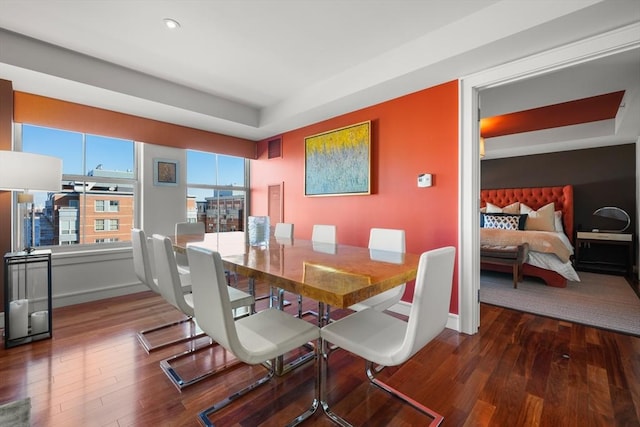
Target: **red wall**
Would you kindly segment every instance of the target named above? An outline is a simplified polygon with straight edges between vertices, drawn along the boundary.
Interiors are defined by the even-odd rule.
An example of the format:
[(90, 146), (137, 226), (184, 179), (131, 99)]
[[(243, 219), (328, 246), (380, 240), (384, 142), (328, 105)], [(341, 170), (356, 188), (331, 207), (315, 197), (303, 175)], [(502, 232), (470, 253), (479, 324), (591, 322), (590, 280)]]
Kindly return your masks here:
[[(251, 215), (268, 215), (267, 186), (284, 182), (284, 221), (294, 223), (295, 237), (309, 240), (313, 224), (336, 224), (338, 243), (367, 246), (370, 227), (406, 229), (407, 252), (418, 253), (441, 246), (458, 245), (458, 81), (452, 81), (444, 84), (283, 134), (282, 139), (282, 158), (267, 159), (267, 141), (258, 143), (258, 158), (251, 164)], [(304, 137), (368, 120), (372, 121), (372, 194), (364, 196), (304, 197)], [(417, 188), (417, 176), (421, 173), (433, 173), (433, 187)], [(450, 312), (458, 314), (457, 270), (456, 266)], [(411, 301), (413, 293), (413, 283), (409, 283), (403, 300)]]

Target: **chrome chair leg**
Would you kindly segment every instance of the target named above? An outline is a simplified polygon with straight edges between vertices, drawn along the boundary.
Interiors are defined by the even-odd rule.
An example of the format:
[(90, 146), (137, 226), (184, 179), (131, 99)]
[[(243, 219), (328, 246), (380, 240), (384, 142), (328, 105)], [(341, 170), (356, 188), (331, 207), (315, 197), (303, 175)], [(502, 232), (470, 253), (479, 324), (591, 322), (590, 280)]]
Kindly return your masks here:
[(181, 320), (168, 323), (144, 330), (137, 333), (137, 338), (147, 353), (165, 348), (177, 344), (197, 339), (205, 335), (201, 332), (194, 335), (192, 334), (159, 344), (153, 346), (149, 340), (148, 340), (146, 335), (155, 332), (171, 327), (179, 325), (184, 323), (193, 321), (191, 316)]
[[(392, 395), (432, 418), (433, 420), (427, 427), (436, 427), (440, 426), (444, 419), (442, 415), (421, 404), (405, 394), (376, 378), (375, 374), (381, 371), (385, 367), (381, 365), (376, 365), (369, 361), (366, 361), (366, 374), (372, 384)], [(321, 338), (320, 341), (322, 359), (319, 368), (320, 382), (318, 391), (322, 408), (326, 415), (335, 423), (343, 427), (354, 427), (349, 422), (332, 411), (326, 398), (326, 392), (328, 372), (328, 359), (332, 350), (325, 340)]]
[(315, 363), (315, 372), (314, 397), (310, 406), (307, 410), (286, 425), (286, 427), (293, 427), (299, 425), (314, 414), (320, 406), (321, 386), (320, 378), (321, 370), (321, 361), (322, 353), (321, 340), (317, 339), (315, 343), (314, 357)]
[(429, 427), (437, 427), (443, 422), (444, 418), (443, 416), (418, 402), (405, 394), (385, 383), (376, 378), (374, 372), (376, 369), (373, 363), (367, 360), (366, 367), (366, 373), (371, 383), (413, 407), (423, 413), (434, 419), (429, 425)]
[[(210, 419), (211, 415), (219, 411), (241, 397), (262, 385), (267, 383), (275, 374), (273, 367), (275, 365), (275, 360), (272, 360), (270, 365), (272, 368), (268, 370), (267, 374), (248, 386), (230, 395), (206, 409), (202, 411), (198, 414), (198, 418), (202, 425), (209, 427), (213, 427), (214, 423)], [(316, 392), (311, 405), (308, 409), (286, 425), (289, 427), (297, 426), (313, 415), (319, 406), (319, 401), (318, 394), (319, 388), (316, 377)]]
[(218, 345), (217, 343), (210, 340), (210, 343), (199, 347), (190, 349), (182, 353), (175, 355), (160, 362), (161, 368), (176, 387), (180, 390), (213, 375), (235, 366), (241, 362), (228, 352), (228, 354), (232, 356), (232, 360), (207, 371), (200, 373), (194, 377), (187, 379), (180, 375), (171, 363), (186, 357), (192, 356), (196, 353)]
[(270, 370), (266, 375), (255, 382), (244, 388), (228, 396), (221, 401), (202, 411), (197, 416), (204, 426), (214, 426), (214, 424), (210, 421), (209, 416), (229, 405), (231, 403), (249, 392), (266, 383), (272, 378), (274, 374), (273, 370)]

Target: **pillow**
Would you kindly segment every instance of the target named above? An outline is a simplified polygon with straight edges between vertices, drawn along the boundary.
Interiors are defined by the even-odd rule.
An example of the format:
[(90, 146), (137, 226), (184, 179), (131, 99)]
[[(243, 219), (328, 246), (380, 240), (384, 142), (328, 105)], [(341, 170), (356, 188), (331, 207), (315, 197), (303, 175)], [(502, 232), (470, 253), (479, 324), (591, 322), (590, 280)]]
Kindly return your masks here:
[(481, 222), (480, 227), (484, 228), (488, 228), (510, 230), (524, 230), (527, 218), (527, 215), (498, 213), (491, 214), (483, 213), (481, 215)]
[(557, 232), (564, 233), (563, 223), (562, 218), (562, 211), (556, 211), (554, 212), (555, 226), (555, 231)]
[(555, 224), (555, 214), (554, 203), (552, 202), (536, 210), (534, 210), (525, 204), (520, 204), (520, 214), (528, 214), (525, 227), (526, 230), (549, 231), (556, 231)]
[(520, 214), (520, 202), (515, 202), (502, 208), (498, 206), (491, 203), (486, 203), (486, 213), (497, 213), (516, 214)]

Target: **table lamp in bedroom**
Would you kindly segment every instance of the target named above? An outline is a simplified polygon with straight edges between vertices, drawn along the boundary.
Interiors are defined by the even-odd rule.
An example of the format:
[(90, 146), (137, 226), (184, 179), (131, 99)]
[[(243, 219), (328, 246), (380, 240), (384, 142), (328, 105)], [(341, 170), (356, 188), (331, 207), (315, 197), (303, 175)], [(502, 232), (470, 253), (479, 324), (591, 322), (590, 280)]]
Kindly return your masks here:
[(630, 217), (627, 212), (620, 208), (616, 207), (602, 207), (594, 211), (593, 215), (605, 218), (626, 222), (626, 224), (623, 228), (614, 230), (602, 230), (594, 229), (594, 231), (604, 232), (621, 233), (625, 231), (629, 227), (631, 222)]

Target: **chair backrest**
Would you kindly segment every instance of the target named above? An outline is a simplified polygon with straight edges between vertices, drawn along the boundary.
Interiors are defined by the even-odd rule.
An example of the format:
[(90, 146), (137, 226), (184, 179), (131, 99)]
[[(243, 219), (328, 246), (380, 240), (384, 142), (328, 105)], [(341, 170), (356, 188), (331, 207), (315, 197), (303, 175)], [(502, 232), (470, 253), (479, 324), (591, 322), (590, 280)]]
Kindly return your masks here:
[(374, 250), (380, 250), (403, 253), (406, 252), (405, 231), (400, 229), (394, 229), (372, 228), (370, 234), (368, 248)]
[(205, 232), (205, 224), (201, 222), (181, 222), (175, 224), (175, 235), (184, 235), (189, 234), (196, 235), (200, 235), (204, 236)]
[(452, 287), (453, 273), (456, 249), (452, 247), (444, 247), (425, 252), (421, 255), (417, 273), (413, 302), (410, 310), (406, 335), (398, 356), (399, 360), (407, 360), (434, 338), (445, 328), (448, 317)]
[(167, 237), (159, 234), (153, 234), (153, 240), (154, 254), (158, 286), (161, 294), (165, 300), (188, 316), (194, 316), (193, 307), (186, 302), (182, 288), (180, 278), (171, 240)]
[(149, 254), (149, 249), (146, 234), (142, 229), (133, 228), (131, 233), (133, 253), (134, 270), (139, 280), (150, 288), (154, 293), (160, 293), (159, 289), (153, 275), (153, 271)]
[(274, 237), (276, 238), (293, 239), (294, 224), (290, 223), (276, 223), (274, 231)]
[[(398, 260), (392, 258), (390, 252), (396, 254), (404, 254), (406, 251), (405, 230), (397, 229), (371, 228), (368, 247), (374, 258), (376, 252), (382, 251), (384, 253), (376, 255), (380, 258), (386, 258), (386, 262), (398, 262)], [(389, 302), (396, 303), (400, 301), (405, 292), (406, 282), (388, 291), (383, 294)]]
[(247, 351), (239, 340), (234, 319), (232, 313), (231, 305), (224, 272), (224, 267), (219, 253), (196, 247), (188, 247), (187, 254), (191, 268), (191, 275), (195, 317), (199, 326), (207, 335), (241, 360), (248, 361)]
[(336, 225), (319, 225), (317, 224), (313, 226), (311, 241), (319, 243), (325, 243), (336, 244)]

